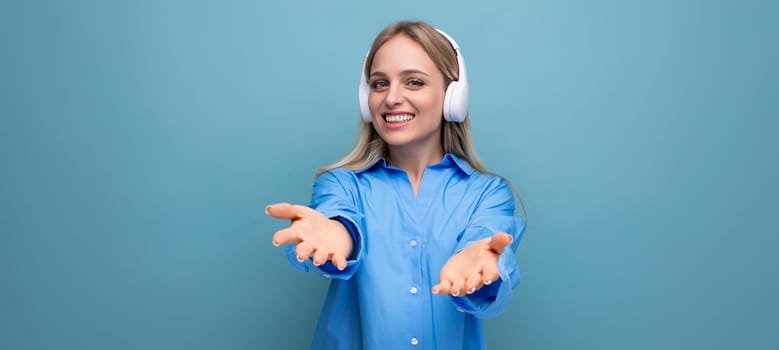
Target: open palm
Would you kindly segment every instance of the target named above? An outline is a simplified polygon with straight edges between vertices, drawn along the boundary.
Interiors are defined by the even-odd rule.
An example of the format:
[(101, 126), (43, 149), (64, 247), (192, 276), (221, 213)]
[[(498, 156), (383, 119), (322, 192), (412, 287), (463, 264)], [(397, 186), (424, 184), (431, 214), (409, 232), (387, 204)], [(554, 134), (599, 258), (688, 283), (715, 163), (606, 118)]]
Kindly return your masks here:
[(472, 293), (499, 278), (498, 263), (500, 255), (513, 239), (509, 234), (499, 232), (492, 236), (475, 242), (450, 258), (441, 270), (439, 277), (439, 283), (432, 288), (433, 294), (450, 294), (454, 296), (460, 296)]
[(318, 266), (330, 260), (340, 270), (344, 270), (347, 264), (346, 259), (351, 254), (353, 247), (353, 242), (346, 228), (338, 221), (329, 219), (315, 209), (300, 205), (293, 205), (286, 203), (279, 203), (266, 207), (266, 213), (274, 218), (283, 219), (288, 219), (292, 222), (289, 227), (276, 231), (273, 236), (273, 244), (277, 246), (284, 244), (297, 244), (295, 249), (298, 261), (304, 261), (311, 257), (314, 264)]

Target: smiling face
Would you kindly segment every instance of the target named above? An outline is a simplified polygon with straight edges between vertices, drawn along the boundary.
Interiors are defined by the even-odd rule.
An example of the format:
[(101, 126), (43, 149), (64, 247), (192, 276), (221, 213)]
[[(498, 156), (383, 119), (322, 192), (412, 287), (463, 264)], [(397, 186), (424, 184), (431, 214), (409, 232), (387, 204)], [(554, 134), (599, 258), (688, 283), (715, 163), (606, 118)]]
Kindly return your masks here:
[(391, 153), (396, 149), (418, 152), (441, 152), (441, 135), (443, 104), (445, 95), (444, 76), (421, 45), (405, 35), (400, 34), (391, 38), (376, 50), (372, 63), (368, 80), (370, 87), (370, 92), (368, 100), (374, 127), (378, 133), (388, 145)]

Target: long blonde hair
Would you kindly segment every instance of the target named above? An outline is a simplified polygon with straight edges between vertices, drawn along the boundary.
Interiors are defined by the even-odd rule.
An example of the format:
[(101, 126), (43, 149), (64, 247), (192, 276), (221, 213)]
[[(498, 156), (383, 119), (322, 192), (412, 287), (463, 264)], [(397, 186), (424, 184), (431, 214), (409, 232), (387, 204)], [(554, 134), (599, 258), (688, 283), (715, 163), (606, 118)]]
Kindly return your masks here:
[[(444, 76), (445, 80), (445, 86), (459, 78), (457, 59), (454, 49), (448, 40), (444, 37), (433, 27), (425, 22), (417, 22), (403, 21), (392, 24), (379, 33), (372, 45), (366, 59), (365, 70), (365, 77), (370, 76), (370, 71), (373, 59), (377, 49), (389, 40), (397, 35), (405, 35), (422, 46)], [(356, 146), (350, 153), (339, 161), (321, 168), (317, 172), (317, 176), (326, 171), (340, 167), (344, 167), (351, 170), (358, 170), (366, 167), (383, 157), (388, 157), (388, 148), (386, 143), (375, 130), (372, 123), (361, 122)], [(477, 154), (470, 129), (469, 119), (466, 115), (465, 121), (459, 123), (443, 120), (441, 139), (444, 152), (453, 154), (467, 161), (471, 167), (480, 172), (486, 172), (486, 168)]]

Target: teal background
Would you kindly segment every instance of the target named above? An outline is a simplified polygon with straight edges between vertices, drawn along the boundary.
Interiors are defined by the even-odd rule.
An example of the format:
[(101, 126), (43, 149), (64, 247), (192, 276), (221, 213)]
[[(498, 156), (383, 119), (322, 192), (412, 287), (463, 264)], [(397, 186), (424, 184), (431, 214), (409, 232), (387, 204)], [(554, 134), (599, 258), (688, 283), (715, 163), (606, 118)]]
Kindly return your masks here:
[(777, 152), (779, 7), (775, 1), (602, 1), (415, 2), (259, 1), (3, 1), (0, 10), (0, 349), (299, 349), (308, 347), (327, 282), (292, 269), (269, 237), (285, 223), (264, 217), (263, 206), (279, 201), (307, 202), (316, 168), (337, 159), (352, 147), (358, 124), (357, 87), (360, 65), (373, 37), (386, 25), (401, 19), (424, 19), (450, 33), (461, 44), (471, 80), (471, 115), (478, 149), (490, 169), (514, 181), (526, 206), (529, 226), (518, 255), (524, 278), (506, 313), (485, 323), (490, 349), (778, 349), (777, 250)]

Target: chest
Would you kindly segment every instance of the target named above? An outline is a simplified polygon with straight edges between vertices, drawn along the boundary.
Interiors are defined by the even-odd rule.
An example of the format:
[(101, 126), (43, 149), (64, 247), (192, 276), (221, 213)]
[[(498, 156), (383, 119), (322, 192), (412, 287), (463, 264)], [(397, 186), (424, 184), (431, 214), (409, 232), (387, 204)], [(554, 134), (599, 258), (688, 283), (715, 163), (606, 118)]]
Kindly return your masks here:
[(402, 178), (384, 179), (363, 184), (359, 190), (360, 203), (366, 226), (365, 234), (366, 252), (374, 256), (406, 252), (424, 252), (425, 254), (448, 255), (460, 239), (474, 212), (479, 198), (480, 189), (466, 179), (455, 176), (442, 176), (438, 177), (426, 175), (421, 181), (416, 197), (410, 182)]

